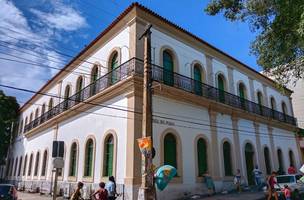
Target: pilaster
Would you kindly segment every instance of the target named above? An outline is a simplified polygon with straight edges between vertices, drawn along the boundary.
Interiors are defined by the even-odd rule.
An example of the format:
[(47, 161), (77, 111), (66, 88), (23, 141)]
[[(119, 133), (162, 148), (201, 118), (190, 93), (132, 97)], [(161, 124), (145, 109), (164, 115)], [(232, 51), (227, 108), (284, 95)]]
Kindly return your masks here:
[(212, 157), (211, 170), (210, 170), (212, 175), (214, 179), (218, 179), (220, 176), (219, 160), (219, 151), (218, 144), (217, 127), (216, 118), (217, 112), (213, 111), (209, 109), (210, 131), (211, 129), (211, 141)]
[(270, 160), (272, 160), (271, 167), (272, 165), (272, 170), (276, 170), (275, 167), (278, 166), (278, 159), (276, 153), (276, 151), (274, 143), (273, 133), (273, 129), (272, 127), (268, 125), (268, 130), (270, 142), (271, 155), (272, 159)]
[(234, 143), (235, 163), (235, 168), (236, 166), (235, 172), (237, 168), (238, 170), (239, 168), (242, 172), (243, 166), (242, 159), (240, 159), (241, 157), (241, 151), (242, 151), (240, 143), (238, 122), (239, 120), (237, 116), (232, 115), (231, 118), (232, 122), (233, 136)]
[(257, 154), (257, 159), (259, 168), (264, 172), (265, 175), (266, 173), (266, 169), (265, 162), (263, 160), (263, 156), (264, 158), (261, 144), (260, 132), (259, 127), (260, 129), (260, 125), (256, 122), (253, 123), (254, 126), (256, 142)]
[(269, 107), (268, 95), (267, 91), (267, 87), (264, 83), (263, 86), (263, 90), (264, 102), (264, 106)]
[(229, 88), (229, 92), (233, 94), (236, 94), (234, 84), (234, 74), (233, 76), (234, 72), (233, 74), (234, 69), (232, 67), (228, 66), (227, 65), (228, 71), (228, 80)]
[(207, 55), (206, 56), (206, 69), (207, 75), (206, 79), (208, 84), (212, 86), (216, 85), (214, 83), (214, 81), (213, 67), (212, 62), (213, 58), (211, 56)]

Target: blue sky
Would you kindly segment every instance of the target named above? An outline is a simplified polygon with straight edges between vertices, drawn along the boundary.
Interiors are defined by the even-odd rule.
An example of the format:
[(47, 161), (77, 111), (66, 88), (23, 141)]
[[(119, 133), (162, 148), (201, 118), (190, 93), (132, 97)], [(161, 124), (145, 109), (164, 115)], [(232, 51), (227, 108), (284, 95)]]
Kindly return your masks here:
[[(55, 0), (51, 1), (47, 0), (21, 1), (16, 0), (10, 1), (4, 0), (0, 0), (0, 58), (37, 63), (56, 68), (62, 68), (70, 58), (61, 54), (75, 55), (87, 44), (91, 41), (104, 29), (126, 8), (134, 1), (126, 0)], [(223, 16), (209, 16), (205, 14), (203, 10), (209, 1), (187, 0), (166, 1), (162, 0), (143, 0), (137, 1), (166, 18), (198, 36), (213, 45), (259, 71), (262, 69), (256, 64), (256, 58), (250, 54), (250, 43), (255, 39), (255, 34), (250, 32), (248, 24), (239, 22), (230, 22), (225, 20)], [(58, 70), (46, 68), (5, 60), (0, 60), (0, 83), (2, 84), (34, 90), (38, 90), (44, 83), (58, 72)], [(32, 94), (8, 89), (4, 89), (6, 94), (16, 96), (21, 105), (32, 96)]]

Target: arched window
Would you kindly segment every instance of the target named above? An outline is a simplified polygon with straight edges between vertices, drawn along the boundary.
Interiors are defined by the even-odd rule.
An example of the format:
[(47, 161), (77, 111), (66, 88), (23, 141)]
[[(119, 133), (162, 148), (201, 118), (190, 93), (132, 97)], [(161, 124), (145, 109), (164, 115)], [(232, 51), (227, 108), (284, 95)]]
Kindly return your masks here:
[(164, 84), (172, 86), (174, 85), (174, 62), (172, 54), (167, 50), (166, 50), (164, 51), (163, 52), (163, 80)]
[(53, 98), (50, 98), (48, 106), (48, 111), (50, 111), (53, 107)]
[(26, 128), (25, 130), (27, 123), (28, 125), (28, 117), (26, 117), (25, 120), (23, 131), (25, 134), (26, 130)]
[(69, 106), (69, 98), (71, 94), (71, 90), (70, 85), (66, 85), (65, 89), (64, 98), (64, 109), (67, 109)]
[(45, 112), (45, 102), (42, 106), (41, 111), (41, 117)]
[(225, 91), (224, 93), (225, 89), (225, 80), (223, 76), (224, 75), (219, 74), (217, 78), (218, 83), (219, 95), (219, 99), (221, 102), (225, 102)]
[(114, 139), (112, 135), (109, 135), (106, 139), (104, 149), (105, 147), (104, 154), (104, 176), (112, 176), (113, 174), (114, 155)]
[(231, 160), (232, 162), (231, 153), (231, 146), (229, 142), (225, 141), (223, 144), (223, 152), (224, 162), (225, 176), (232, 176), (233, 174), (232, 165)]
[(47, 168), (47, 164), (48, 154), (46, 149), (43, 154), (43, 159), (42, 163), (41, 176), (45, 176), (46, 174)]
[(26, 175), (30, 176), (32, 172), (32, 164), (33, 158), (33, 154), (31, 154), (30, 157), (28, 170), (28, 174)]
[(26, 174), (27, 162), (28, 158), (26, 154), (24, 161), (23, 172), (23, 176), (27, 175)]
[(270, 154), (269, 149), (268, 147), (264, 147), (264, 157), (266, 169), (266, 172), (269, 176), (271, 173), (271, 165)]
[(193, 70), (194, 76), (194, 90), (195, 94), (200, 95), (202, 95), (202, 77), (201, 66), (199, 64), (195, 64), (194, 67), (194, 72)]
[(22, 167), (23, 157), (21, 156), (19, 160), (18, 174), (18, 176), (21, 176), (21, 171)]
[(92, 139), (89, 139), (86, 144), (85, 149), (85, 159), (84, 176), (87, 177), (91, 177), (93, 173), (93, 155), (94, 147), (94, 143)]
[(238, 88), (239, 98), (240, 96), (241, 107), (243, 107), (244, 109), (245, 105), (245, 99), (247, 98), (246, 95), (246, 88), (244, 84), (243, 83), (239, 83)]
[(286, 122), (286, 115), (288, 114), (286, 105), (283, 101), (282, 103), (282, 110), (284, 119)]
[(83, 98), (82, 91), (81, 93), (83, 86), (83, 77), (81, 76), (79, 76), (76, 83), (76, 100), (75, 104), (76, 104), (82, 101), (82, 96)]
[(198, 176), (203, 176), (203, 174), (205, 174), (208, 169), (207, 156), (207, 146), (206, 141), (202, 138), (200, 138), (197, 142), (197, 149), (198, 171)]
[(284, 174), (284, 168), (283, 157), (281, 149), (278, 149), (277, 152), (278, 160), (279, 164), (279, 168), (278, 173), (281, 174), (279, 175)]
[(289, 153), (289, 158), (290, 166), (291, 166), (295, 167), (294, 156), (293, 152), (290, 150)]
[(35, 119), (37, 119), (39, 115), (39, 108), (37, 108), (35, 112)]
[(170, 165), (176, 168), (177, 168), (177, 144), (176, 139), (174, 135), (170, 133), (169, 133), (165, 136), (164, 141), (164, 165)]
[(16, 157), (15, 162), (14, 172), (14, 176), (18, 175), (17, 174), (18, 161), (18, 157)]
[(38, 151), (36, 155), (35, 167), (34, 172), (34, 176), (37, 176), (38, 174), (39, 165), (40, 159), (40, 154)]
[(96, 89), (96, 85), (95, 83), (98, 77), (98, 65), (94, 65), (93, 69), (92, 67), (91, 76), (91, 80), (90, 82), (91, 86), (90, 90), (91, 88), (91, 95), (92, 95), (96, 94), (97, 90), (96, 92), (97, 87)]
[(77, 143), (75, 142), (71, 145), (70, 156), (70, 161), (69, 172), (69, 176), (74, 176), (72, 177), (76, 176), (77, 166), (77, 154), (78, 150)]
[(22, 134), (23, 130), (23, 121), (22, 119), (19, 125), (19, 134)]
[(30, 116), (29, 123), (31, 123), (33, 119), (33, 113), (31, 113)]
[(259, 106), (259, 111), (262, 115), (263, 98), (263, 96), (261, 92), (259, 90), (257, 93), (257, 102)]
[(120, 75), (118, 70), (116, 70), (119, 66), (118, 52), (116, 51), (114, 52), (113, 52), (110, 60), (110, 64), (111, 78), (111, 84), (112, 84), (116, 83), (119, 79), (119, 75)]
[(276, 102), (274, 98), (275, 97), (271, 97), (270, 101), (271, 105), (271, 109), (274, 110), (276, 110)]

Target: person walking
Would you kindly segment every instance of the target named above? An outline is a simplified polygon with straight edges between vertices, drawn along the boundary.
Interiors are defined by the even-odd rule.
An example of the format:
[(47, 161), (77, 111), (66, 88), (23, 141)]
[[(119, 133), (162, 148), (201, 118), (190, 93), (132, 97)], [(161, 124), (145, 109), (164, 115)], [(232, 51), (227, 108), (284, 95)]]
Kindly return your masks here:
[(291, 189), (287, 186), (289, 185), (284, 185), (284, 188), (282, 189), (283, 195), (284, 193), (285, 200), (291, 200)]
[(262, 176), (262, 174), (261, 169), (260, 171), (258, 167), (256, 164), (255, 168), (252, 173), (253, 173), (256, 186), (257, 186), (257, 190), (260, 190), (261, 188), (262, 180), (261, 182)]
[(272, 198), (273, 195), (275, 199), (276, 200), (278, 200), (278, 194), (274, 186), (277, 184), (276, 177), (276, 172), (272, 172), (272, 174), (268, 177), (267, 181), (268, 187), (268, 196), (267, 200), (271, 200)]
[(105, 188), (105, 184), (104, 182), (100, 182), (99, 185), (99, 189), (95, 192), (93, 193), (91, 197), (93, 197), (93, 199), (98, 200), (108, 200), (108, 193), (106, 189)]
[(108, 192), (108, 199), (111, 200), (115, 200), (116, 198), (117, 193), (116, 190), (116, 184), (114, 176), (110, 176), (109, 178), (109, 182), (107, 183), (105, 187)]
[(239, 192), (240, 194), (241, 190), (241, 174), (240, 169), (237, 169), (237, 172), (234, 177), (234, 183), (236, 187), (237, 192)]
[(208, 172), (207, 170), (204, 175), (203, 175), (206, 186), (208, 190), (208, 196), (212, 196), (214, 194), (215, 190), (215, 186), (213, 180), (211, 176)]
[(288, 174), (296, 174), (296, 170), (294, 166), (291, 164), (288, 169)]
[(71, 196), (70, 200), (83, 200), (81, 192), (82, 187), (83, 189), (84, 184), (82, 182), (78, 182), (77, 185), (77, 187), (73, 194)]

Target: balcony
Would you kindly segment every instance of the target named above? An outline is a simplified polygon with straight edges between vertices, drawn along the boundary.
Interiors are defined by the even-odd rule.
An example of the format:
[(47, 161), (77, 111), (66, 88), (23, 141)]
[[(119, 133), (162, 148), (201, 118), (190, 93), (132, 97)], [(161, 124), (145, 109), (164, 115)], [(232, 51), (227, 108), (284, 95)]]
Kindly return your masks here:
[(49, 120), (62, 113), (68, 110), (81, 102), (85, 102), (86, 100), (102, 91), (123, 80), (135, 74), (142, 75), (143, 73), (143, 62), (136, 58), (132, 58), (119, 66), (114, 70), (104, 75), (98, 79), (93, 83), (87, 86), (77, 93), (67, 99), (64, 100), (48, 111), (25, 126), (24, 130), (27, 132)]
[(152, 64), (152, 77), (153, 81), (156, 81), (194, 94), (215, 101), (228, 105), (235, 108), (241, 109), (250, 113), (252, 113), (283, 122), (293, 125), (296, 125), (296, 118), (293, 117), (267, 107), (258, 104), (230, 93), (224, 91), (188, 77), (182, 75), (171, 71), (167, 71), (163, 68), (159, 66)]
[[(152, 64), (152, 80), (158, 82), (189, 92), (202, 97), (228, 105), (235, 108), (241, 109), (245, 111), (283, 122), (293, 125), (296, 125), (296, 118), (293, 117), (280, 112), (239, 97), (230, 93), (223, 91), (211, 86), (174, 72), (164, 70), (162, 67)], [(132, 58), (119, 66), (114, 70), (106, 74), (98, 79), (93, 83), (87, 86), (80, 91), (69, 98), (63, 101), (25, 126), (25, 132), (29, 131), (49, 120), (73, 107), (79, 103), (84, 102), (91, 97), (119, 82), (131, 76), (136, 75), (143, 76), (143, 61), (136, 58)]]

